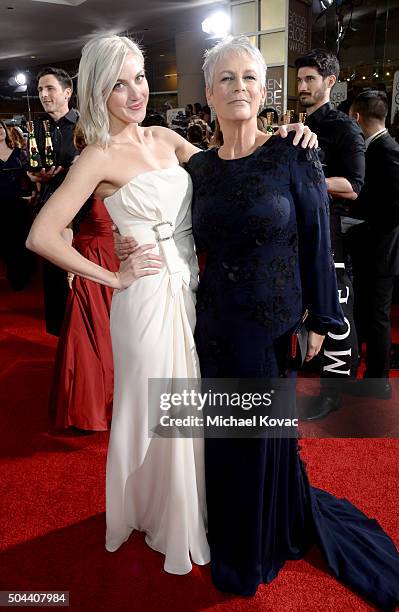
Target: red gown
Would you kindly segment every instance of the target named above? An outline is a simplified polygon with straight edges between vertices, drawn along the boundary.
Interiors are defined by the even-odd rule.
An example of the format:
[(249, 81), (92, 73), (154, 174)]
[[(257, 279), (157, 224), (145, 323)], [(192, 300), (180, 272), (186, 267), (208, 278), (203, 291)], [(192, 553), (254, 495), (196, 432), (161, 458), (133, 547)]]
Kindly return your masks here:
[[(113, 364), (109, 317), (113, 290), (109, 287), (76, 276), (68, 298), (63, 325), (57, 349), (49, 401), (49, 411), (52, 424), (59, 428), (75, 427), (86, 430), (107, 430), (110, 424), (113, 398)], [(110, 217), (102, 201), (94, 197), (93, 205), (89, 214), (80, 225), (79, 231), (74, 240), (74, 247), (86, 258), (112, 271), (118, 270), (119, 264), (114, 251)]]

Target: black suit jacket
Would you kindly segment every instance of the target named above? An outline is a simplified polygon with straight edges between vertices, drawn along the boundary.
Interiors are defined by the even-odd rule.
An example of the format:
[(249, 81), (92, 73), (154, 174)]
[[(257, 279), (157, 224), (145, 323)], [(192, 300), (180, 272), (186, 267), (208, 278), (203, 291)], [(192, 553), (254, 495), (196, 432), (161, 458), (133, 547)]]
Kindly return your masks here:
[(399, 144), (386, 132), (370, 143), (366, 152), (366, 162), (365, 181), (358, 198), (354, 203), (355, 216), (366, 219), (367, 223), (364, 227), (358, 226), (358, 231), (364, 232), (365, 249), (369, 249), (376, 268), (379, 274), (394, 275), (399, 275)]

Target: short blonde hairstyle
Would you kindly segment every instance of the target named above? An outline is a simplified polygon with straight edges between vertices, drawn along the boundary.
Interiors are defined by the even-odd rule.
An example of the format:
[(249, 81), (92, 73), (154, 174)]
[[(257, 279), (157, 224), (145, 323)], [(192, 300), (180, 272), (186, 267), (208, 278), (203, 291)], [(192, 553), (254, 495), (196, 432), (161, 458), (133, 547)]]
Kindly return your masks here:
[(77, 91), (78, 97), (78, 107), (80, 115), (79, 123), (84, 135), (84, 139), (87, 144), (99, 144), (106, 147), (110, 141), (110, 129), (107, 102), (117, 81), (125, 59), (128, 53), (134, 53), (144, 65), (144, 56), (138, 45), (129, 38), (115, 35), (116, 36), (102, 36), (93, 39), (84, 46), (79, 66)]
[(267, 65), (261, 53), (257, 47), (253, 46), (247, 36), (228, 36), (213, 47), (205, 52), (204, 57), (203, 69), (205, 82), (209, 90), (212, 90), (215, 68), (218, 61), (230, 53), (246, 53), (258, 63), (261, 80), (261, 85), (265, 87), (266, 79)]

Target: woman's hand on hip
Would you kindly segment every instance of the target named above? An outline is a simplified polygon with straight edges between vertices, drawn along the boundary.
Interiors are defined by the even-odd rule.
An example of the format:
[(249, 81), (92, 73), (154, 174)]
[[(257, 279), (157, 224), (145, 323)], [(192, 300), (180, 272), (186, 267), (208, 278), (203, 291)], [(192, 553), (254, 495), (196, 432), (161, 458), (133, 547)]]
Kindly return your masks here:
[(138, 247), (121, 262), (119, 270), (116, 275), (119, 282), (117, 288), (121, 289), (125, 289), (138, 279), (146, 276), (158, 274), (164, 266), (164, 262), (161, 256), (151, 253), (151, 250), (155, 248), (156, 244), (145, 244)]

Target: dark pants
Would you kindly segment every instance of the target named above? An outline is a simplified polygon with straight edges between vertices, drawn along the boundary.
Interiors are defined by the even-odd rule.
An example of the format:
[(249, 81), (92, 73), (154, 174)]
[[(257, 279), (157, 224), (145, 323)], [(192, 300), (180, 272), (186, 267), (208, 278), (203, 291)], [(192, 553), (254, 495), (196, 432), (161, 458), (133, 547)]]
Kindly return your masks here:
[(354, 296), (352, 284), (348, 274), (346, 265), (347, 257), (344, 247), (344, 236), (342, 235), (339, 216), (331, 216), (331, 235), (336, 272), (339, 300), (344, 314), (345, 322), (340, 329), (328, 333), (323, 344), (321, 359), (321, 390), (323, 394), (337, 394), (344, 390), (345, 383), (352, 378), (356, 378), (358, 366), (358, 345), (353, 313), (354, 305)]
[(358, 333), (366, 343), (367, 355), (365, 377), (387, 378), (389, 374), (391, 343), (391, 324), (390, 317), (395, 285), (399, 276), (399, 268), (395, 254), (397, 250), (395, 237), (397, 230), (393, 229), (383, 234), (379, 234), (371, 229), (366, 223), (351, 229), (349, 233), (349, 241), (352, 259), (354, 266), (354, 284), (356, 293), (355, 308), (355, 319)]
[(378, 277), (370, 280), (370, 288), (367, 312), (368, 314), (368, 324), (366, 332), (366, 344), (367, 348), (366, 367), (365, 377), (388, 378), (389, 374), (391, 342), (391, 323), (390, 318), (393, 293), (396, 280), (396, 276)]
[(30, 277), (34, 270), (36, 262), (34, 254), (26, 249), (25, 242), (29, 232), (31, 223), (28, 209), (26, 203), (20, 198), (1, 198), (2, 210), (2, 224), (0, 230), (0, 256), (4, 259), (6, 270), (7, 278), (12, 289), (17, 290), (21, 290), (28, 284)]
[(63, 270), (54, 265), (46, 260), (43, 260), (43, 282), (46, 329), (48, 333), (59, 337), (64, 317), (65, 309), (69, 289), (67, 281), (67, 273)]

